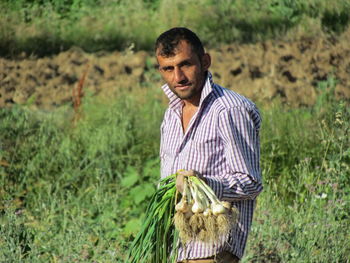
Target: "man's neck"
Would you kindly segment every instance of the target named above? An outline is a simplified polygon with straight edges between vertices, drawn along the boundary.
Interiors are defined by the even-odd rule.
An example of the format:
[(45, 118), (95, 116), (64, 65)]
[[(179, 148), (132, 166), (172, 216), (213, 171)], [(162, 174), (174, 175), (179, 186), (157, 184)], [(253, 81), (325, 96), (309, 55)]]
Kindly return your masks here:
[(189, 109), (192, 108), (198, 108), (198, 107), (200, 103), (200, 97), (201, 94), (198, 95), (200, 96), (196, 96), (197, 97), (193, 98), (187, 100), (183, 100), (184, 104), (184, 107)]

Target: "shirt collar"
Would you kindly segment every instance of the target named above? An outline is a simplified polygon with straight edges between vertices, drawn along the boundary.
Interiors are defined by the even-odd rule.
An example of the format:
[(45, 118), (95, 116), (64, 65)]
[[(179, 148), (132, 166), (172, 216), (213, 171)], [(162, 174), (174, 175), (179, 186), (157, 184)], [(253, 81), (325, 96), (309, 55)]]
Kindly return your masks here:
[[(167, 84), (166, 84), (162, 86), (162, 88), (164, 92), (169, 99), (169, 107), (174, 109), (183, 106), (183, 101), (179, 98), (172, 92)], [(208, 70), (208, 72), (204, 86), (202, 90), (201, 95), (199, 106), (200, 107), (205, 99), (206, 99), (213, 89), (213, 84), (212, 75)]]

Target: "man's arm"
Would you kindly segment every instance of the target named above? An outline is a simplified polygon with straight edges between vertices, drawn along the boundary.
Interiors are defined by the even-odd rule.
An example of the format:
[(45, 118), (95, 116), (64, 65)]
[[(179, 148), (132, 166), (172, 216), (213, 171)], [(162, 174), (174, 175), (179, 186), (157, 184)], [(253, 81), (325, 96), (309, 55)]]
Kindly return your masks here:
[(214, 177), (206, 178), (207, 183), (214, 191), (220, 200), (230, 201), (234, 201), (246, 199), (254, 199), (262, 190), (262, 184), (259, 165), (260, 151), (259, 131), (261, 121), (259, 111), (254, 107), (249, 109), (237, 107), (235, 108), (227, 109), (221, 112), (219, 118), (219, 133), (224, 143), (225, 151), (225, 157), (230, 169), (229, 173)]

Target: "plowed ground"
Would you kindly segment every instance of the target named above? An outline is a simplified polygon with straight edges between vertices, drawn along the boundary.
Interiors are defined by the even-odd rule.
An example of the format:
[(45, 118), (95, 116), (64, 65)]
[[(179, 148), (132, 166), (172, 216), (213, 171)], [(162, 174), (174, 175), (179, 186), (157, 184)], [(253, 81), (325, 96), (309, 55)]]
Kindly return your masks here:
[[(270, 41), (246, 45), (231, 44), (209, 50), (213, 60), (211, 70), (214, 77), (214, 81), (223, 86), (234, 90), (254, 100), (268, 103), (275, 98), (280, 98), (284, 103), (294, 106), (314, 105), (317, 96), (321, 91), (318, 86), (319, 82), (332, 78), (336, 80), (334, 97), (350, 99), (350, 29), (337, 38), (320, 37), (316, 39), (301, 39), (290, 41)], [(156, 62), (152, 54), (144, 51), (132, 52), (132, 50), (109, 53), (104, 52), (89, 54), (77, 48), (73, 48), (54, 56), (39, 58), (24, 55), (20, 58), (14, 59), (0, 58), (0, 107), (4, 107), (31, 102), (33, 107), (44, 109), (49, 109), (64, 104), (72, 104), (73, 89), (77, 87), (79, 81), (86, 72), (84, 91), (94, 95), (102, 95), (111, 98), (121, 89), (132, 89), (145, 84), (158, 87), (163, 83), (154, 72)]]

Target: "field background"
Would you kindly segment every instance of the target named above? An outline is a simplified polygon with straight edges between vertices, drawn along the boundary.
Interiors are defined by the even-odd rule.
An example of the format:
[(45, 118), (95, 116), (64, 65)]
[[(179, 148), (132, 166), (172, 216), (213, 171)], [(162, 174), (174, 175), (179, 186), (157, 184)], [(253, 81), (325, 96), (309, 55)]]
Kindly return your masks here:
[[(214, 79), (220, 84), (238, 91), (255, 101), (261, 110), (263, 119), (261, 138), (261, 164), (265, 189), (259, 197), (253, 225), (243, 263), (256, 262), (350, 262), (350, 112), (349, 102), (350, 96), (350, 1), (294, 0), (231, 1), (137, 0), (133, 1), (115, 0), (64, 0), (56, 1), (28, 0), (4, 1), (0, 3), (0, 262), (122, 262), (128, 247), (141, 224), (149, 197), (155, 190), (159, 176), (159, 127), (166, 105), (166, 99), (159, 88), (162, 82), (156, 70), (152, 50), (154, 41), (158, 34), (172, 26), (188, 26), (198, 33), (212, 54)], [(81, 106), (73, 106), (72, 92), (84, 78)]]

